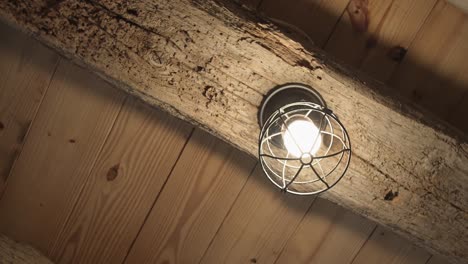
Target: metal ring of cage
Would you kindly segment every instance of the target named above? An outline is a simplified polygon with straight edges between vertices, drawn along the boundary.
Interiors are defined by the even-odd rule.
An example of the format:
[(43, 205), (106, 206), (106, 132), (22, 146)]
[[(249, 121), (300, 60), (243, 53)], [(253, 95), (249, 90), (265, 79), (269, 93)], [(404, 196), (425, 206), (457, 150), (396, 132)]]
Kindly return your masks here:
[[(346, 172), (350, 163), (351, 153), (351, 144), (349, 136), (344, 126), (332, 111), (317, 104), (308, 102), (296, 102), (284, 106), (277, 110), (267, 119), (261, 131), (259, 139), (259, 157), (262, 168), (266, 175), (273, 183), (284, 191), (301, 195), (308, 195), (321, 193), (331, 188), (338, 183)], [(312, 123), (318, 123), (318, 132), (313, 144), (317, 144), (317, 138), (321, 138), (320, 146), (316, 154), (311, 154), (310, 162), (305, 162), (299, 157), (293, 157), (282, 141), (283, 135), (289, 132), (286, 124), (287, 120), (297, 116), (304, 117), (316, 122)]]

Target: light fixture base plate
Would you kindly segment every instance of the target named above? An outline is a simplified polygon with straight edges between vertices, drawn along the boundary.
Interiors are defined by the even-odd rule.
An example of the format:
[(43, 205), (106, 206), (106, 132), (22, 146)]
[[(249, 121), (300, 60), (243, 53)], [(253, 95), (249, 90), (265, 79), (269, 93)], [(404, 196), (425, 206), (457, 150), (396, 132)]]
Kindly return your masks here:
[(272, 114), (280, 108), (286, 105), (297, 102), (311, 102), (317, 104), (326, 108), (326, 102), (322, 97), (316, 90), (311, 87), (307, 85), (296, 83), (290, 83), (281, 85), (274, 88), (265, 96), (262, 102), (258, 117), (258, 121), (261, 128), (270, 116)]

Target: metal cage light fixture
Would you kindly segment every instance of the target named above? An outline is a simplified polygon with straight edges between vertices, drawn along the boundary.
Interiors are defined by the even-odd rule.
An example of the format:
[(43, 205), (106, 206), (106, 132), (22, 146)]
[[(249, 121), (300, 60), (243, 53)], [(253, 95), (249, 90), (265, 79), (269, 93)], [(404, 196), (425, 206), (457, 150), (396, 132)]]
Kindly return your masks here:
[(325, 102), (318, 92), (308, 86), (301, 84), (287, 84), (275, 88), (265, 97), (259, 112), (259, 122), (261, 129), (259, 140), (259, 160), (265, 174), (276, 186), (287, 192), (302, 195), (318, 194), (331, 188), (341, 180), (348, 168), (351, 156), (351, 144), (349, 136), (345, 128), (336, 115), (327, 107)]

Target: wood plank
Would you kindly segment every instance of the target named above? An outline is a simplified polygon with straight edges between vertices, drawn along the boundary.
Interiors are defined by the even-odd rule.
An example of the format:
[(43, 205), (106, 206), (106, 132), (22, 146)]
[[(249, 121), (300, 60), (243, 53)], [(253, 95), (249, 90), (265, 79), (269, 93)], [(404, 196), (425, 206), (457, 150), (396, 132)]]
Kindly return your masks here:
[(349, 0), (296, 0), (292, 2), (288, 0), (266, 0), (261, 3), (260, 11), (265, 13), (268, 17), (272, 18), (281, 25), (294, 31), (299, 30), (303, 32), (319, 47), (323, 47), (333, 31), (333, 30), (347, 6)]
[(61, 61), (31, 128), (27, 141), (10, 177), (3, 197), (0, 201), (0, 231), (12, 238), (23, 242), (27, 242), (44, 252), (48, 252), (51, 248), (71, 211), (81, 190), (85, 180), (88, 176), (100, 150), (122, 105), (124, 94), (112, 88), (86, 71), (65, 61)]
[[(122, 263), (154, 202), (177, 160), (193, 128), (186, 123), (143, 105), (139, 100), (131, 99), (125, 103), (88, 179), (74, 209), (49, 254), (53, 260), (59, 263)], [(80, 182), (77, 187), (84, 183)]]
[(257, 122), (258, 107), (263, 97), (273, 86), (289, 82), (300, 82), (316, 87), (345, 125), (353, 140), (353, 160), (342, 182), (326, 193), (324, 197), (387, 226), (415, 242), (459, 262), (468, 258), (468, 252), (461, 246), (468, 243), (466, 215), (468, 211), (468, 153), (462, 150), (467, 145), (466, 136), (426, 114), (398, 101), (379, 83), (345, 69), (311, 46), (302, 45), (287, 37), (270, 24), (261, 21), (231, 1), (165, 1), (161, 0), (129, 1), (87, 1), (65, 0), (51, 6), (44, 0), (2, 0), (0, 4), (0, 17), (30, 32), (68, 56), (94, 70), (126, 91), (173, 114), (184, 118), (248, 153), (256, 156), (259, 130)]
[(222, 222), (248, 178), (255, 164), (255, 160), (200, 130), (196, 130), (177, 164), (166, 185), (143, 227), (125, 263), (198, 263), (206, 250)]
[(371, 234), (376, 227), (376, 224), (343, 208), (323, 199), (318, 198), (312, 206), (289, 241), (275, 264), (302, 263), (325, 263), (332, 264), (351, 263)]
[[(468, 19), (463, 12), (441, 0), (434, 9), (427, 21), (408, 51), (407, 57), (392, 77), (391, 84), (403, 95), (429, 109), (441, 117), (462, 116), (462, 109), (466, 109), (466, 103), (455, 115), (456, 107), (461, 104), (461, 99), (468, 89), (468, 70), (465, 65), (468, 58)], [(452, 122), (463, 129), (465, 122)], [(448, 120), (454, 121), (454, 118)]]
[(351, 0), (347, 8), (346, 14), (342, 18), (326, 46), (325, 50), (339, 59), (348, 64), (362, 70), (373, 77), (384, 82), (387, 81), (403, 58), (410, 45), (436, 3), (436, 0), (417, 0), (413, 1), (401, 0)]
[(0, 198), (2, 195), (11, 169), (17, 157), (21, 151), (25, 136), (29, 128), (51, 80), (59, 59), (58, 55), (37, 42), (16, 30), (2, 23), (0, 23), (0, 99)]
[(429, 260), (430, 254), (423, 250), (415, 246), (393, 233), (382, 227), (378, 227), (370, 238), (362, 248), (352, 263), (355, 264), (370, 264), (374, 263), (389, 264), (424, 264)]
[(272, 263), (278, 258), (279, 254), (285, 245), (288, 239), (294, 232), (300, 222), (313, 201), (315, 197), (299, 196), (282, 193), (278, 190), (273, 188), (271, 183), (263, 174), (258, 165), (253, 174), (249, 179), (232, 208), (230, 213), (224, 221), (203, 258), (201, 263)]

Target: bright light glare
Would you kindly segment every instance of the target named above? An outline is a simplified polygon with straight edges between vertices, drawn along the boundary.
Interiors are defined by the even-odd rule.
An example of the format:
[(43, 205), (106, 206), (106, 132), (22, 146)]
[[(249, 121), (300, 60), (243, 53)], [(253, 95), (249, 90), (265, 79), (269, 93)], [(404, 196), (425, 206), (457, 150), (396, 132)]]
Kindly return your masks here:
[(319, 134), (319, 130), (315, 124), (309, 120), (298, 119), (300, 120), (295, 120), (288, 124), (287, 125), (287, 129), (288, 130), (284, 129), (283, 134), (283, 141), (285, 146), (291, 155), (295, 157), (301, 157), (303, 154), (308, 153), (312, 155), (315, 155), (319, 149), (322, 141), (321, 137)]

